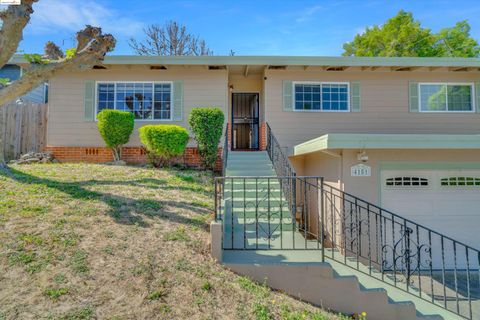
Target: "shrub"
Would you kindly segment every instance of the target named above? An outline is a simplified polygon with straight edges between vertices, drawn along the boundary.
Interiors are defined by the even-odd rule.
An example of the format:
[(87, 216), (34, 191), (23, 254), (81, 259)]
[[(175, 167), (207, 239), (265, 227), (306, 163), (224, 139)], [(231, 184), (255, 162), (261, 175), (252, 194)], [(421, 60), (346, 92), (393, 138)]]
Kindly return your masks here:
[(217, 108), (194, 108), (191, 112), (189, 118), (189, 124), (191, 128), (198, 146), (198, 150), (205, 168), (209, 169), (213, 169), (217, 158), (218, 145), (221, 137), (225, 118), (221, 109)]
[(170, 163), (172, 158), (183, 154), (189, 139), (188, 131), (183, 127), (175, 125), (147, 125), (140, 128), (139, 131), (140, 139), (146, 148), (148, 157), (151, 163), (155, 166), (162, 166)]
[(106, 144), (106, 146), (112, 150), (114, 161), (119, 161), (121, 158), (121, 154), (122, 146), (128, 142), (134, 127), (134, 115), (129, 112), (105, 109), (100, 112), (97, 116), (98, 122), (98, 128), (100, 133)]

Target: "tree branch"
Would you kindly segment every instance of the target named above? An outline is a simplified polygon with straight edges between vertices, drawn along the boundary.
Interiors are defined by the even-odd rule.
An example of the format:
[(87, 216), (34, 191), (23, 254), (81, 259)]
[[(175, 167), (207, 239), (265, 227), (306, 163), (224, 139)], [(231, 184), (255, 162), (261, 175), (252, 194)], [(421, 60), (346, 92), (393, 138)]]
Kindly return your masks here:
[(101, 28), (94, 27), (87, 25), (86, 28), (77, 33), (77, 46), (76, 53), (70, 58), (64, 58), (45, 64), (31, 64), (26, 70), (22, 77), (5, 88), (0, 90), (0, 106), (16, 98), (25, 94), (29, 91), (60, 72), (67, 72), (87, 70), (94, 66), (102, 63), (106, 53), (112, 50), (115, 46), (115, 40), (113, 36), (109, 34), (102, 34)]
[(29, 21), (30, 20), (30, 16), (33, 12), (32, 4), (39, 0), (22, 0), (21, 5), (11, 5), (5, 10), (0, 12), (0, 18), (3, 23), (0, 30), (0, 68), (6, 64), (16, 51), (20, 42), (23, 37), (23, 30)]

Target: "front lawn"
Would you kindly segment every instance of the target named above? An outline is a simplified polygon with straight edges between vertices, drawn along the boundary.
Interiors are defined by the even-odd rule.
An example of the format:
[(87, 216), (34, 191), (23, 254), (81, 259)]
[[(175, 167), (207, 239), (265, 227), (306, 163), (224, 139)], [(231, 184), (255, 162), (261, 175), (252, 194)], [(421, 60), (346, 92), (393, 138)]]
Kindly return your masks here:
[(197, 171), (161, 170), (137, 167), (84, 164), (50, 164), (46, 165), (11, 166), (9, 171), (0, 171), (0, 319), (259, 319), (339, 319), (339, 317), (253, 283), (230, 272), (213, 261), (209, 254), (209, 242), (208, 223), (213, 215), (212, 176)]

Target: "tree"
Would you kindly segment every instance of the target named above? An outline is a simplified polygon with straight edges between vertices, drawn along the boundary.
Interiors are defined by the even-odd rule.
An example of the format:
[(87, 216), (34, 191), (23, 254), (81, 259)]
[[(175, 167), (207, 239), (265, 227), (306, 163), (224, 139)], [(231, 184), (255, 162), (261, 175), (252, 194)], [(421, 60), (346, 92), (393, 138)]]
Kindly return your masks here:
[(129, 45), (137, 55), (160, 56), (175, 56), (192, 55), (196, 56), (205, 55), (211, 55), (214, 53), (209, 48), (204, 40), (188, 32), (185, 26), (174, 21), (169, 21), (163, 26), (161, 26), (154, 24), (144, 28), (145, 39), (141, 41), (131, 38), (129, 41)]
[(386, 23), (380, 26), (376, 25), (372, 27), (367, 28), (364, 33), (356, 35), (353, 41), (343, 44), (344, 56), (354, 56), (415, 57), (477, 57), (480, 53), (480, 48), (477, 41), (470, 36), (470, 27), (466, 21), (458, 22), (454, 27), (442, 29), (436, 34), (427, 28), (423, 28), (418, 20), (414, 20), (412, 13), (401, 10), (396, 16), (387, 20)]
[[(45, 54), (26, 54), (25, 57), (30, 65), (23, 70), (22, 77), (9, 85), (6, 85), (6, 81), (0, 81), (0, 107), (16, 98), (25, 94), (32, 89), (60, 72), (67, 72), (87, 70), (96, 65), (102, 64), (105, 55), (115, 47), (116, 40), (111, 34), (103, 34), (101, 28), (88, 25), (76, 34), (77, 44), (76, 48), (66, 50), (65, 54), (52, 42), (48, 42), (45, 47)], [(33, 11), (33, 4), (39, 0), (22, 0), (21, 5), (10, 5), (4, 10), (0, 12), (0, 18), (2, 22), (0, 30), (0, 68), (7, 64), (15, 53), (23, 36), (23, 30), (29, 21)], [(3, 147), (0, 148), (0, 166), (3, 166), (4, 160)], [(3, 146), (2, 136), (0, 134), (0, 145)], [(0, 118), (0, 125), (4, 122)]]

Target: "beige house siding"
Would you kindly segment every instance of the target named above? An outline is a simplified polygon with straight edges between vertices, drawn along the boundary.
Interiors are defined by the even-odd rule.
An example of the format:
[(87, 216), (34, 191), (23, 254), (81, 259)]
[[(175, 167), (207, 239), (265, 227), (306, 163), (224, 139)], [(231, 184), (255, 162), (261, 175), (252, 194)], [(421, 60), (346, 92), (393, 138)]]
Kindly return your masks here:
[(379, 180), (380, 168), (382, 163), (436, 163), (440, 164), (445, 163), (480, 163), (480, 150), (438, 150), (386, 149), (371, 149), (366, 151), (369, 159), (365, 164), (371, 167), (371, 177), (352, 177), (350, 172), (351, 167), (361, 162), (357, 160), (357, 155), (360, 150), (344, 150), (339, 152), (340, 156), (336, 157), (321, 152), (317, 152), (292, 158), (292, 163), (297, 171), (298, 169), (303, 175), (314, 176), (323, 176), (326, 183), (365, 200), (375, 204), (380, 205), (379, 188)]
[[(290, 67), (286, 70), (267, 70), (265, 85), (265, 109), (266, 117), (280, 143), (291, 148), (295, 145), (320, 136), (327, 133), (432, 133), (459, 134), (480, 133), (480, 113), (409, 113), (409, 102), (408, 85), (410, 81), (421, 82), (474, 82), (480, 79), (478, 72), (417, 71), (361, 71), (357, 69), (338, 72), (332, 71), (319, 71)], [(298, 81), (304, 81), (347, 82), (356, 81), (360, 82), (361, 98), (361, 112), (283, 112), (283, 80)]]
[(372, 173), (371, 177), (352, 177), (350, 174), (350, 167), (358, 163), (357, 156), (358, 150), (344, 150), (342, 159), (343, 175), (342, 181), (346, 191), (356, 196), (376, 204), (380, 204), (379, 190), (379, 181), (380, 167), (381, 163), (392, 162), (405, 162), (410, 163), (414, 162), (427, 163), (476, 163), (480, 162), (480, 150), (412, 150), (405, 149), (401, 150), (366, 150), (370, 160), (366, 164), (372, 167)]
[(136, 122), (135, 129), (128, 146), (139, 146), (138, 128), (143, 125), (150, 124), (177, 124), (188, 128), (188, 115), (191, 109), (195, 107), (216, 106), (222, 108), (226, 115), (228, 102), (227, 91), (228, 76), (226, 70), (208, 70), (203, 67), (171, 67), (167, 70), (149, 70), (147, 66), (128, 67), (119, 66), (104, 70), (92, 70), (72, 75), (71, 73), (59, 75), (50, 80), (49, 95), (49, 116), (47, 134), (47, 146), (103, 146), (104, 143), (98, 132), (96, 122), (84, 120), (84, 102), (85, 80), (106, 81), (169, 81), (182, 80), (184, 85), (184, 108), (182, 121), (160, 121)]

